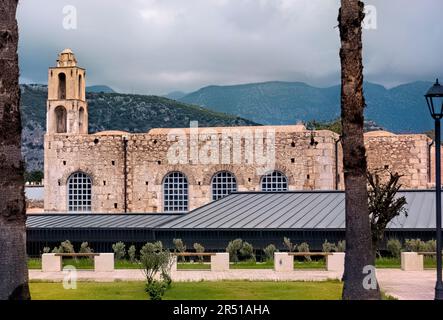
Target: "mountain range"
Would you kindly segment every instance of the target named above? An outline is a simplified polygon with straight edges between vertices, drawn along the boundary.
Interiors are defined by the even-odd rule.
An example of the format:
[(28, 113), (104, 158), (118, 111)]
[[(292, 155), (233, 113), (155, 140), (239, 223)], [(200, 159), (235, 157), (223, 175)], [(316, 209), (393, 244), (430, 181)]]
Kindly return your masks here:
[[(172, 127), (170, 128), (188, 127), (191, 120), (199, 121), (199, 126), (238, 126), (257, 125), (253, 121), (213, 111), (162, 97), (114, 93), (111, 88), (104, 86), (98, 86), (92, 90), (88, 88), (86, 96), (89, 108), (89, 133), (106, 130), (119, 130), (131, 132), (146, 132), (153, 128)], [(47, 85), (21, 85), (21, 110), (23, 131), (22, 136), (22, 151), (25, 160), (27, 171), (43, 170), (43, 140), (46, 124), (46, 111)]]
[[(315, 87), (302, 82), (287, 82), (275, 81), (270, 82), (225, 86), (208, 86), (179, 98), (178, 101), (202, 106), (211, 110), (233, 114), (263, 124), (291, 124), (301, 121), (329, 121), (340, 117), (340, 85), (323, 88)], [(374, 121), (379, 125), (387, 130), (397, 133), (418, 133), (432, 129), (433, 125), (427, 110), (424, 94), (432, 86), (431, 82), (418, 81), (401, 85), (388, 89), (381, 85), (367, 82), (363, 84), (366, 101), (365, 118)]]

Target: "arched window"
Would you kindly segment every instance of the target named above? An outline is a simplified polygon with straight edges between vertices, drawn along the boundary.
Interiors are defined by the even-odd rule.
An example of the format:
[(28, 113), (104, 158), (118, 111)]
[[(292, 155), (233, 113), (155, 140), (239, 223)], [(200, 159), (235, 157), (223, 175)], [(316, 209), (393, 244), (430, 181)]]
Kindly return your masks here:
[(231, 173), (227, 171), (222, 171), (215, 174), (212, 179), (212, 200), (217, 200), (233, 192), (237, 191), (237, 184), (235, 176)]
[(261, 180), (261, 188), (263, 192), (282, 191), (286, 191), (288, 190), (288, 186), (287, 177), (282, 173), (278, 171), (274, 171), (270, 173), (263, 176)]
[(82, 133), (83, 133), (84, 117), (84, 108), (82, 107), (80, 107), (79, 112), (79, 132)]
[(58, 76), (58, 98), (59, 100), (63, 100), (66, 99), (66, 77), (65, 73), (59, 73)]
[(188, 182), (186, 177), (183, 173), (179, 172), (170, 172), (164, 179), (163, 184), (164, 206), (164, 212), (184, 212), (188, 211)]
[(55, 125), (56, 133), (66, 133), (67, 131), (67, 113), (65, 107), (61, 106), (57, 106), (55, 109), (55, 121), (56, 121)]
[(68, 212), (91, 212), (92, 185), (92, 181), (90, 177), (86, 174), (82, 172), (76, 172), (71, 175), (68, 180)]

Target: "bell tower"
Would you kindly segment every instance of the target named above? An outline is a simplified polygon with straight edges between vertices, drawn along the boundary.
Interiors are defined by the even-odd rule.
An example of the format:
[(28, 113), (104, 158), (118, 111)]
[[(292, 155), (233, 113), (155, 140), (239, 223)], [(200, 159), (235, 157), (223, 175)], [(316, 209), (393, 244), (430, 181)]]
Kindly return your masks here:
[(65, 49), (59, 54), (56, 67), (49, 68), (48, 75), (48, 89), (47, 112), (47, 134), (88, 134), (88, 111), (85, 93), (85, 69), (81, 68), (77, 66), (77, 61), (71, 49)]

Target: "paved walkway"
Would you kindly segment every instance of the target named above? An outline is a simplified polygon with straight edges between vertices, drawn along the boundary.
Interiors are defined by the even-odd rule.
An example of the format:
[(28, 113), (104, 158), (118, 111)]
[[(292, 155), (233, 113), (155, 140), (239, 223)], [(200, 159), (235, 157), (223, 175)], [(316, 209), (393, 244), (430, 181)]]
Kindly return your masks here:
[[(290, 272), (277, 272), (267, 269), (237, 269), (224, 272), (213, 272), (204, 270), (186, 270), (176, 271), (171, 274), (174, 281), (199, 281), (203, 280), (207, 281), (228, 280), (275, 281), (322, 281), (330, 279), (340, 279), (342, 275), (336, 272), (320, 270), (298, 270)], [(379, 269), (377, 272), (377, 278), (382, 289), (386, 293), (396, 298), (403, 300), (430, 300), (434, 298), (435, 275), (435, 271), (429, 270), (418, 272), (408, 272), (397, 269)], [(112, 272), (98, 272), (83, 270), (77, 272), (77, 280), (84, 281), (111, 282), (116, 280), (123, 281), (144, 281), (145, 277), (142, 271), (137, 269), (119, 269)], [(29, 270), (30, 280), (57, 281), (62, 281), (65, 276), (65, 272), (48, 272), (44, 273), (39, 270)]]

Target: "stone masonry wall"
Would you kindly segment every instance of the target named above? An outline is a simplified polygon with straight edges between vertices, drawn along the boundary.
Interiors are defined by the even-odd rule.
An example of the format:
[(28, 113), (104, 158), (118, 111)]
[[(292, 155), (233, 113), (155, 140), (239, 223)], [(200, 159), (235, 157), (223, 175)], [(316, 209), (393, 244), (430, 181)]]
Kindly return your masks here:
[[(260, 182), (262, 174), (276, 169), (287, 176), (290, 190), (334, 190), (336, 185), (335, 172), (335, 147), (338, 135), (329, 131), (314, 131), (300, 130), (293, 126), (285, 127), (275, 127), (275, 164), (271, 167), (256, 163), (256, 157), (247, 163), (245, 153), (249, 144), (242, 139), (240, 163), (233, 163), (233, 142), (217, 128), (208, 132), (197, 141), (193, 139), (188, 129), (171, 131), (167, 129), (155, 129), (145, 134), (131, 134), (120, 132), (112, 132), (89, 135), (78, 135), (54, 134), (45, 136), (45, 212), (65, 212), (67, 208), (67, 180), (72, 173), (79, 171), (86, 172), (92, 179), (92, 212), (123, 212), (125, 203), (124, 185), (124, 139), (127, 139), (127, 212), (163, 212), (163, 198), (162, 181), (169, 172), (180, 171), (187, 177), (189, 186), (189, 210), (193, 209), (212, 201), (211, 180), (214, 174), (220, 171), (230, 171), (236, 176), (238, 191), (260, 191)], [(382, 135), (365, 137), (368, 159), (368, 166), (371, 171), (387, 168), (403, 175), (401, 182), (406, 189), (429, 188), (428, 173), (428, 147), (429, 139), (423, 135)], [(188, 150), (180, 159), (176, 157), (179, 153), (175, 152), (167, 154), (184, 143), (194, 148), (198, 145), (200, 150), (206, 150), (206, 155), (215, 155), (214, 150), (225, 151), (231, 155), (229, 163), (221, 163), (219, 153), (216, 163), (202, 163), (191, 156)], [(251, 128), (254, 139), (253, 145), (263, 144), (265, 150), (270, 140), (260, 134), (263, 127)], [(343, 190), (342, 150), (338, 143), (338, 188)], [(220, 146), (208, 152), (211, 141)], [(237, 129), (230, 127), (228, 136)], [(170, 163), (175, 160), (179, 159), (181, 163)], [(167, 136), (172, 132), (176, 133), (172, 136)]]
[(371, 137), (366, 137), (365, 142), (367, 150), (368, 164), (368, 169), (371, 171), (383, 170), (387, 169), (392, 172), (397, 172), (403, 176), (400, 180), (403, 189), (423, 189), (428, 188), (428, 170), (429, 166), (428, 153), (428, 144), (431, 140), (425, 135), (418, 135), (395, 135)]

